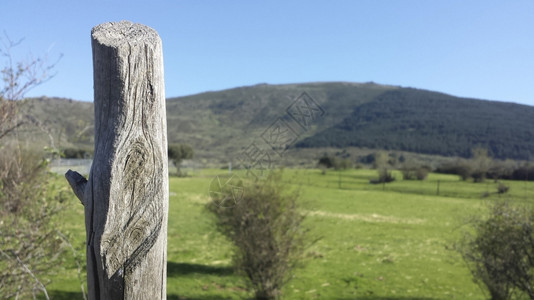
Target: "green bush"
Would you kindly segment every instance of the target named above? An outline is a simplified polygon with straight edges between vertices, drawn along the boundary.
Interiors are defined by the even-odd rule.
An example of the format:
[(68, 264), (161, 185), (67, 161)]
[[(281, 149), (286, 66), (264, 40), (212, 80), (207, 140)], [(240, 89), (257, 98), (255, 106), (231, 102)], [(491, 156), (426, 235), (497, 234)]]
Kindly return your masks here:
[(48, 173), (46, 163), (39, 154), (16, 146), (6, 146), (0, 153), (0, 299), (29, 299), (42, 292), (46, 294), (46, 286), (48, 282), (42, 278), (46, 275), (51, 275), (61, 264), (61, 255), (65, 249), (61, 240), (59, 239), (53, 217), (61, 208), (60, 201), (64, 199), (57, 194), (58, 190), (50, 190)]
[(346, 169), (351, 168), (352, 164), (352, 162), (347, 158), (342, 158), (331, 156), (325, 154), (319, 159), (318, 163), (318, 167), (322, 169), (326, 169), (333, 168), (336, 170)]
[(401, 168), (401, 171), (403, 175), (403, 180), (424, 180), (427, 178), (428, 174), (431, 170), (430, 167), (423, 166), (407, 165), (406, 165)]
[(243, 187), (242, 199), (235, 199), (236, 205), (230, 208), (223, 207), (216, 204), (222, 202), (227, 195), (236, 195), (235, 191), (229, 190), (225, 193), (220, 193), (206, 207), (215, 217), (217, 229), (233, 243), (234, 247), (233, 264), (237, 272), (246, 277), (254, 291), (256, 299), (276, 299), (280, 297), (282, 288), (291, 278), (292, 271), (303, 256), (306, 230), (302, 226), (303, 217), (299, 212), (297, 203), (298, 194), (289, 191), (286, 186), (282, 183), (281, 172), (272, 172), (264, 181), (244, 182)]
[(380, 168), (378, 171), (378, 179), (371, 179), (368, 183), (375, 184), (394, 182), (395, 178), (390, 171), (386, 168)]
[(499, 194), (503, 194), (508, 192), (509, 188), (510, 187), (502, 183), (498, 183), (500, 184), (497, 187), (497, 193)]
[(492, 299), (509, 299), (514, 294), (522, 295), (534, 300), (534, 209), (528, 208), (511, 206), (508, 202), (497, 202), (491, 205), (489, 217), (485, 219), (476, 219), (471, 223), (472, 227), (470, 233), (467, 233), (461, 243), (457, 247), (469, 267), (476, 282), (487, 289)]

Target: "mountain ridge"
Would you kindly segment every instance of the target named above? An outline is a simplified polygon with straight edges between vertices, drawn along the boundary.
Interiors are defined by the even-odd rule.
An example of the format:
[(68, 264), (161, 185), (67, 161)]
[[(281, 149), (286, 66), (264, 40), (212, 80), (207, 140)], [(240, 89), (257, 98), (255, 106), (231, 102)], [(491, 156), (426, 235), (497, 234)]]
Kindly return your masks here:
[[(187, 143), (193, 146), (198, 158), (210, 160), (228, 161), (253, 143), (267, 147), (262, 139), (262, 134), (277, 119), (286, 117), (288, 107), (305, 91), (324, 111), (324, 115), (314, 120), (309, 128), (299, 134), (298, 139), (290, 145), (291, 149), (316, 149), (328, 147), (360, 147), (404, 151), (452, 156), (469, 156), (469, 149), (476, 147), (494, 147), (490, 151), (495, 157), (502, 158), (529, 159), (534, 153), (534, 145), (530, 141), (534, 139), (534, 130), (526, 120), (534, 120), (534, 107), (516, 103), (458, 97), (433, 91), (372, 83), (338, 82), (314, 82), (277, 85), (259, 84), (166, 99), (169, 143)], [(20, 111), (47, 125), (60, 148), (72, 147), (92, 148), (92, 123), (94, 119), (91, 102), (43, 97), (26, 100)], [(25, 129), (26, 138), (37, 141), (35, 130)], [(445, 147), (435, 140), (447, 141), (447, 151), (435, 151)], [(404, 145), (399, 142), (399, 137), (405, 138)], [(376, 142), (370, 142), (371, 136)], [(463, 138), (451, 139), (452, 136)]]

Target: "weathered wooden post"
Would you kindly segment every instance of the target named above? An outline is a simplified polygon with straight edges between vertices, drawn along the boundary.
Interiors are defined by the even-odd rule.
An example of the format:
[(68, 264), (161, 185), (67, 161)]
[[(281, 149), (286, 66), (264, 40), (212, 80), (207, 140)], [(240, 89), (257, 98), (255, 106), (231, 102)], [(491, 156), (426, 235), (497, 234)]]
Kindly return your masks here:
[(66, 177), (74, 192), (85, 207), (85, 222), (87, 238), (87, 279), (90, 299), (166, 299), (166, 258), (168, 203), (168, 172), (166, 123), (162, 47), (161, 41), (156, 31), (144, 25), (123, 21), (116, 23), (105, 23), (92, 28), (92, 38), (94, 81), (95, 136), (94, 159), (88, 181), (78, 173), (68, 170)]

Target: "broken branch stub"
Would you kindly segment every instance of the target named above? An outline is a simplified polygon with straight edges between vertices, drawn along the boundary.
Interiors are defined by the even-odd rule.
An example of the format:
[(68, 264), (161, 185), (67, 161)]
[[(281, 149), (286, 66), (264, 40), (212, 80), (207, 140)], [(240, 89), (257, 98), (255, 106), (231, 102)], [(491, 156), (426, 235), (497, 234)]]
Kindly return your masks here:
[(156, 31), (144, 25), (122, 21), (117, 23), (105, 23), (92, 28), (94, 83), (95, 136), (94, 159), (88, 181), (77, 173), (70, 171), (65, 175), (76, 195), (84, 205), (87, 240), (87, 270), (89, 299), (166, 299), (166, 258), (168, 203), (168, 175), (166, 122), (162, 49), (161, 41)]

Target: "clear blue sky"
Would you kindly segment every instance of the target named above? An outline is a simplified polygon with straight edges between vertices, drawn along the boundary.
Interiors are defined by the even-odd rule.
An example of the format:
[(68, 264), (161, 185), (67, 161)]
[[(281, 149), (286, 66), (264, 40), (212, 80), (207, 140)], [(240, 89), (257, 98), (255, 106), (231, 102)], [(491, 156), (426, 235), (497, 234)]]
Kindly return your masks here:
[(150, 26), (158, 31), (163, 41), (167, 98), (260, 83), (292, 83), (318, 81), (374, 82), (434, 90), (460, 96), (515, 102), (534, 105), (534, 1), (465, 1), (461, 0), (375, 1), (136, 1), (27, 1), (1, 1), (0, 30), (7, 32), (12, 39), (26, 38), (16, 50), (20, 58), (31, 52), (35, 55), (47, 53), (51, 61), (61, 53), (63, 57), (56, 68), (57, 76), (47, 83), (32, 90), (27, 96), (55, 96), (92, 101), (92, 66), (90, 29), (102, 22), (128, 20)]

